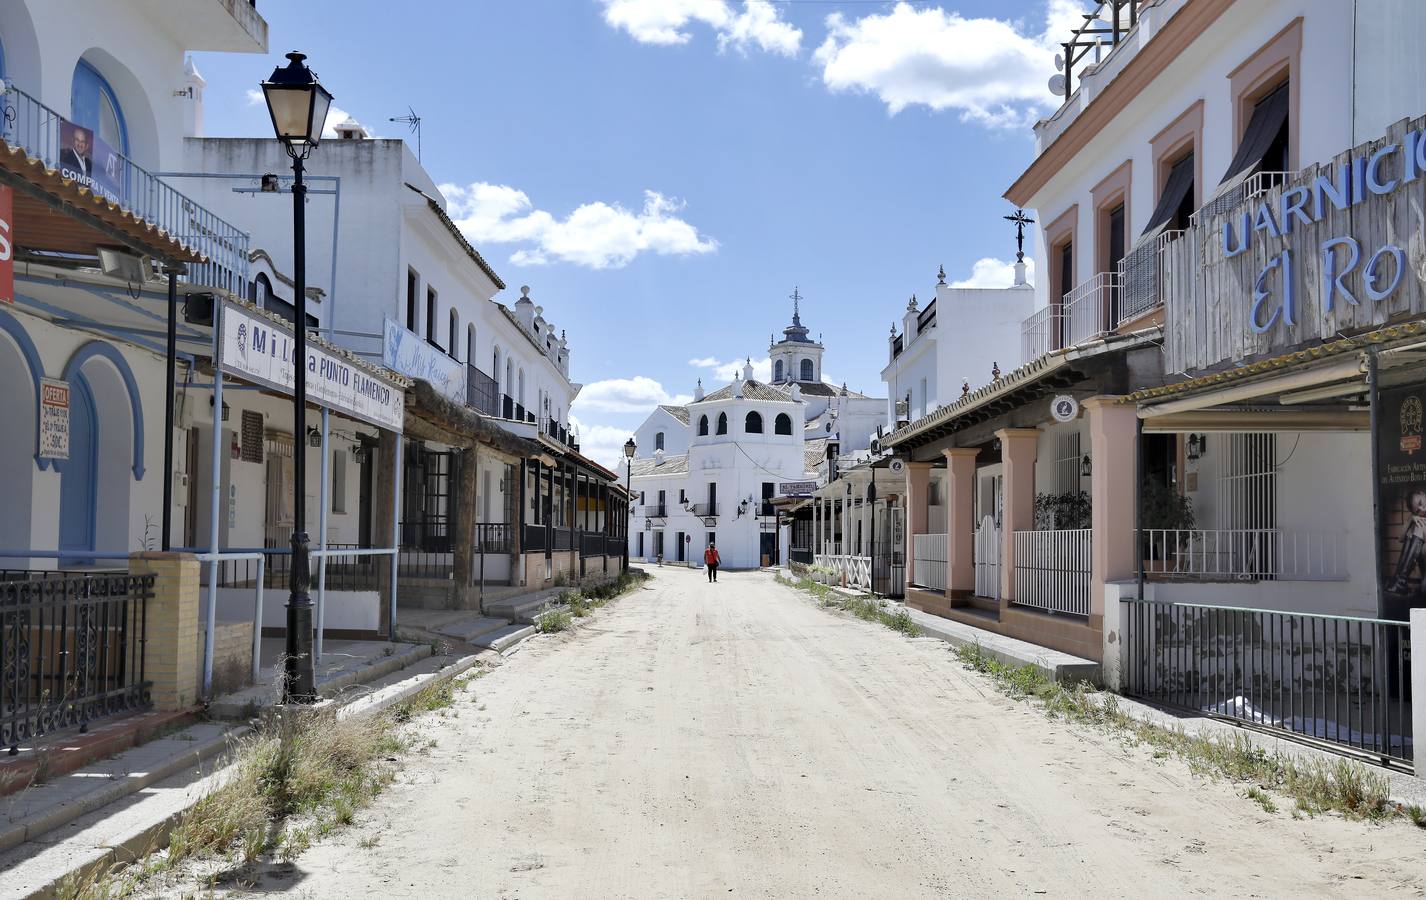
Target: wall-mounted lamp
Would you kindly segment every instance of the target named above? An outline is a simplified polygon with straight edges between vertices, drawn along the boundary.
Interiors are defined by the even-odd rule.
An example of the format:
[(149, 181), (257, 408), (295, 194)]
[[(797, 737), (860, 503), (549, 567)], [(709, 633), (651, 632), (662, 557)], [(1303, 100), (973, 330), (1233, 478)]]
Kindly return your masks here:
[(260, 191), (264, 193), (279, 193), (279, 179), (277, 175), (272, 173), (266, 173), (261, 176), (260, 183)]
[(1186, 446), (1186, 456), (1188, 460), (1195, 461), (1206, 455), (1207, 445), (1207, 438), (1206, 434), (1190, 434), (1187, 439)]
[(1080, 473), (1081, 477), (1091, 477), (1092, 473), (1092, 466), (1091, 457), (1086, 453), (1082, 458), (1080, 465)]

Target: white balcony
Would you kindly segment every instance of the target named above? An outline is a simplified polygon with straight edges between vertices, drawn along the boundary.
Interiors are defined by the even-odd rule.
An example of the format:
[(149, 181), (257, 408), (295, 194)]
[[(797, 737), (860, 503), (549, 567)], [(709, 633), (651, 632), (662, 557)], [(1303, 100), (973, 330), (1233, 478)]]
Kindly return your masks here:
[(1095, 274), (1064, 295), (1060, 302), (1040, 310), (1025, 320), (1022, 326), (1022, 347), (1025, 361), (1029, 362), (1052, 351), (1075, 346), (1097, 338), (1110, 331), (1117, 325), (1117, 303), (1120, 290), (1120, 273)]
[(268, 24), (256, 10), (256, 0), (136, 0), (135, 4), (150, 21), (158, 23), (188, 51), (216, 51), (264, 53), (268, 50)]
[(1132, 248), (1118, 264), (1117, 271), (1120, 288), (1116, 327), (1146, 314), (1162, 306), (1165, 298), (1163, 286), (1163, 255), (1168, 245), (1184, 236), (1185, 230), (1166, 230)]

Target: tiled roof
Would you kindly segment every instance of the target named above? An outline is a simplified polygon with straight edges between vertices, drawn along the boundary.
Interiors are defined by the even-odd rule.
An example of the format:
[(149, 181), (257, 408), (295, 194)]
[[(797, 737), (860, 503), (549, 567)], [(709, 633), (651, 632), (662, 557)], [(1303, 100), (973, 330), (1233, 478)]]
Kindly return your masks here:
[[(787, 402), (791, 400), (787, 392), (779, 388), (753, 380), (747, 380), (742, 384), (743, 398), (762, 401), (778, 401)], [(731, 385), (727, 385), (705, 396), (702, 400), (694, 401), (696, 403), (731, 399), (733, 394)]]
[(689, 412), (686, 406), (660, 405), (659, 408), (667, 412), (680, 422), (686, 426), (689, 422)]
[[(797, 382), (799, 388), (803, 394), (829, 397), (841, 394), (841, 388), (822, 382)], [(867, 395), (848, 389), (845, 394), (851, 399), (872, 399)]]
[(652, 457), (634, 460), (632, 464), (632, 477), (673, 475), (688, 474), (688, 463), (686, 454), (678, 456), (665, 456), (662, 463), (658, 464), (656, 459)]
[(428, 206), (446, 228), (453, 238), (462, 249), (491, 280), (497, 288), (503, 290), (506, 286), (504, 282), (476, 249), (472, 246), (458, 227), (451, 219), (439, 202), (413, 185), (407, 184), (409, 188), (426, 199)]
[(806, 468), (815, 471), (826, 457), (827, 438), (805, 440), (804, 445), (804, 457)]

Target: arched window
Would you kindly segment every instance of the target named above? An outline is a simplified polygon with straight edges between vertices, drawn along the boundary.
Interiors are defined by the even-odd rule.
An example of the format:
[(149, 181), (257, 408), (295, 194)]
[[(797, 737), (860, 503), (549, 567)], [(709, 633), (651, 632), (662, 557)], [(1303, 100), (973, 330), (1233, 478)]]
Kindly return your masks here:
[(88, 61), (80, 60), (76, 66), (72, 81), (71, 96), (71, 121), (91, 130), (97, 138), (113, 149), (127, 156), (129, 152), (126, 124), (122, 110), (115, 93), (103, 76)]
[(475, 365), (478, 359), (477, 352), (477, 333), (474, 323), (467, 325), (467, 349), (466, 360), (468, 364)]
[(507, 396), (514, 390), (514, 379), (513, 375), (514, 371), (513, 362), (507, 357), (505, 364), (505, 372), (504, 389)]
[(447, 351), (453, 359), (459, 360), (458, 344), (459, 324), (459, 316), (457, 311), (453, 306), (449, 313), (449, 331)]
[(815, 380), (814, 364), (811, 359), (805, 359), (801, 361), (800, 381), (810, 382)]
[(774, 368), (774, 382), (778, 383), (782, 382), (784, 373), (784, 361), (780, 359), (775, 361)]
[(698, 428), (698, 432), (699, 436), (707, 436), (709, 433), (709, 421), (707, 416), (705, 415), (700, 417)]
[(252, 302), (260, 308), (265, 308), (269, 299), (272, 297), (273, 293), (270, 281), (266, 273), (259, 273), (256, 277), (254, 283)]
[(775, 434), (780, 435), (792, 435), (792, 422), (791, 417), (784, 413), (779, 413), (775, 420)]
[(502, 386), (505, 383), (501, 381), (501, 351), (498, 345), (493, 348), (491, 377), (495, 384), (495, 392), (498, 398), (501, 392)]
[(759, 434), (763, 433), (763, 423), (761, 415), (756, 410), (748, 413), (745, 419), (745, 433), (752, 434)]
[(665, 433), (661, 431), (656, 433), (655, 438), (655, 450), (665, 450)]
[(728, 421), (726, 413), (720, 413), (717, 422), (717, 426), (716, 435), (726, 435), (728, 428)]
[(523, 407), (525, 403), (525, 373), (522, 366), (518, 373), (518, 387), (517, 402)]

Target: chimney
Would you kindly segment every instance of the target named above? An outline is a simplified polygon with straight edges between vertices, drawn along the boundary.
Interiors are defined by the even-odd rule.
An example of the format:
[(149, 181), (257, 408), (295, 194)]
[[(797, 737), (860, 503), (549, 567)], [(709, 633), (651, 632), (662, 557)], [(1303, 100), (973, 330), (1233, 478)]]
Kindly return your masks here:
[(530, 290), (529, 286), (521, 286), (521, 298), (516, 302), (516, 318), (528, 329), (533, 329), (534, 325), (535, 311), (534, 301), (530, 299), (529, 294)]
[(1026, 274), (1027, 266), (1022, 260), (1016, 262), (1014, 268), (1014, 286), (1018, 287), (1027, 285), (1027, 279)]
[(790, 399), (795, 402), (801, 402), (801, 391), (800, 387), (796, 382), (792, 382), (789, 392)]
[(655, 466), (661, 466), (664, 462), (665, 452), (663, 448), (656, 449), (654, 454), (655, 462)]
[(184, 135), (188, 137), (204, 137), (203, 95), (206, 82), (197, 69), (192, 57), (188, 56), (185, 60), (185, 79), (183, 88), (175, 92), (175, 96), (181, 98), (183, 103), (183, 115)]
[(368, 140), (370, 136), (366, 129), (349, 115), (344, 121), (334, 126), (337, 140)]
[(732, 393), (734, 398), (742, 399), (744, 395), (743, 388), (743, 381), (735, 375), (735, 377), (732, 383)]
[(753, 378), (753, 366), (752, 368), (750, 357), (748, 357), (743, 370), (743, 377), (744, 381), (751, 381)]
[(694, 402), (702, 400), (704, 396), (704, 392), (700, 378), (698, 379), (694, 394)]

